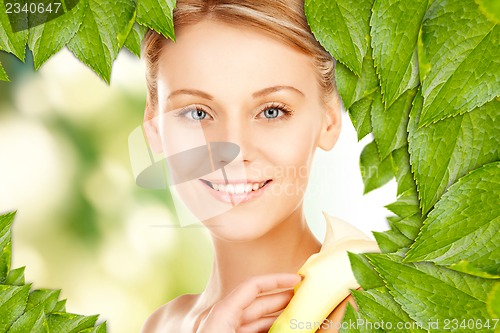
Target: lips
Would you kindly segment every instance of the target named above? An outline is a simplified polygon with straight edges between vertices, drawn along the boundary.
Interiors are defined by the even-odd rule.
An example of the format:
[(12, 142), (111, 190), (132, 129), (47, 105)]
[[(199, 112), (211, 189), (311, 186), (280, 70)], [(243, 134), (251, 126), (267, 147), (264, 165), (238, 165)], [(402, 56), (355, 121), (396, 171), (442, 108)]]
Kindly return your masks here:
[(272, 180), (268, 180), (261, 182), (235, 183), (226, 183), (226, 184), (208, 181), (209, 180), (199, 179), (203, 182), (209, 186), (216, 191), (223, 192), (230, 194), (240, 194), (249, 193), (253, 191), (257, 191)]
[(206, 185), (212, 195), (216, 198), (224, 202), (235, 204), (250, 200), (262, 194), (263, 188), (271, 182), (271, 179), (259, 182), (255, 181), (228, 182), (218, 181), (209, 181), (204, 179), (200, 179), (201, 182)]

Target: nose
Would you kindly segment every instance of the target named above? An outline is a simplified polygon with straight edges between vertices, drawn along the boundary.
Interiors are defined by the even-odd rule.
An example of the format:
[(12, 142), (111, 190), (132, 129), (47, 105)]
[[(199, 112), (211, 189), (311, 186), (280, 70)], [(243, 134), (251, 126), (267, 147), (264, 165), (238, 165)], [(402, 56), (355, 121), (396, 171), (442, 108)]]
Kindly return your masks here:
[(210, 135), (206, 135), (207, 139), (211, 144), (212, 159), (215, 164), (219, 164), (226, 165), (232, 162), (235, 158), (235, 152), (240, 153), (244, 162), (250, 162), (254, 157), (255, 148), (253, 145), (251, 130), (251, 125), (243, 121), (237, 121), (233, 119), (232, 121), (227, 121), (213, 129), (215, 133), (210, 133)]
[(170, 167), (170, 181), (171, 185), (175, 185), (198, 178), (205, 176), (205, 175), (223, 168), (238, 157), (240, 150), (239, 146), (233, 143), (225, 142), (210, 142), (210, 143), (181, 152), (167, 157), (167, 162)]
[(232, 162), (237, 158), (240, 153), (240, 146), (232, 142), (209, 142), (207, 146), (208, 148), (209, 159), (213, 164), (211, 167), (212, 170), (216, 170), (224, 167), (228, 164)]

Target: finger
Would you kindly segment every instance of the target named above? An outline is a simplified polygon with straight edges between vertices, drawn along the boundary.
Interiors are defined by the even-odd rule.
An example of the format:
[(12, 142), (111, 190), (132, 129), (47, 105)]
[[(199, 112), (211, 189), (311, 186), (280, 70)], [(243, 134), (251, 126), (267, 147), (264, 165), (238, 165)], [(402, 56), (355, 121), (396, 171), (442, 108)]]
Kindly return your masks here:
[(293, 290), (288, 290), (283, 292), (262, 296), (260, 296), (251, 303), (243, 312), (241, 321), (243, 324), (251, 322), (268, 315), (274, 314), (284, 309), (287, 305), (294, 294)]
[(284, 288), (291, 288), (301, 281), (301, 277), (297, 274), (287, 274), (283, 273), (281, 274), (273, 274), (253, 277), (242, 284), (233, 291), (225, 300), (226, 305), (230, 308), (243, 309), (247, 307), (262, 293)]
[(268, 332), (270, 328), (274, 322), (277, 318), (277, 316), (270, 316), (268, 317), (264, 317), (250, 323), (244, 325), (239, 328), (236, 332), (237, 333), (255, 333)]
[(248, 307), (259, 295), (259, 294), (277, 289), (290, 288), (297, 284), (301, 279), (300, 275), (296, 274), (283, 274), (273, 274), (253, 277), (240, 285), (225, 298), (214, 305), (211, 310), (208, 316), (215, 322), (222, 321), (230, 326), (237, 327), (241, 321), (241, 317), (244, 309)]

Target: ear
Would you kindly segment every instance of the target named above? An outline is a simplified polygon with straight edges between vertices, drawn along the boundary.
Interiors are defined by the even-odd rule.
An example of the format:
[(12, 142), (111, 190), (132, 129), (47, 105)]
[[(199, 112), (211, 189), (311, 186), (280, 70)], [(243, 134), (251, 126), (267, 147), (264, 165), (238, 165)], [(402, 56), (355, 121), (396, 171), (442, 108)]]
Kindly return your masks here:
[(325, 104), (326, 112), (323, 122), (318, 146), (323, 150), (328, 151), (332, 149), (335, 145), (337, 141), (340, 134), (341, 126), (342, 122), (341, 107), (341, 103), (340, 98), (336, 90)]
[(163, 151), (161, 138), (160, 134), (158, 130), (158, 126), (155, 115), (156, 115), (155, 109), (151, 107), (150, 99), (148, 95), (146, 102), (143, 127), (146, 138), (153, 152), (158, 154)]

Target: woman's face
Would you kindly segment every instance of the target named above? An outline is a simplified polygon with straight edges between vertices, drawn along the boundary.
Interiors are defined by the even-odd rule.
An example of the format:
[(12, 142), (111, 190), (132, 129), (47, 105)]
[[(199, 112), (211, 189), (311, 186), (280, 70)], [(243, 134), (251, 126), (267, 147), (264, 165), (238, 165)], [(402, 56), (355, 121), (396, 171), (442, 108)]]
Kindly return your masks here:
[(330, 149), (336, 141), (340, 127), (340, 118), (337, 101), (323, 102), (312, 58), (256, 29), (232, 26), (207, 20), (178, 30), (176, 43), (170, 41), (164, 46), (159, 64), (158, 83), (158, 116), (152, 121), (163, 151), (169, 163), (175, 189), (189, 208), (217, 237), (237, 241), (255, 239), (266, 234), (294, 213), (300, 212), (315, 148)]

